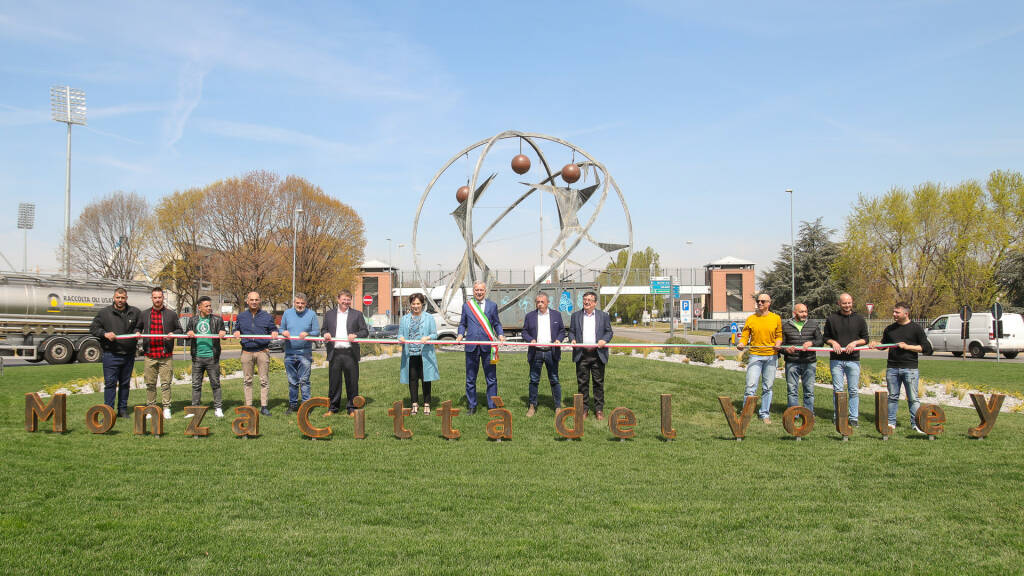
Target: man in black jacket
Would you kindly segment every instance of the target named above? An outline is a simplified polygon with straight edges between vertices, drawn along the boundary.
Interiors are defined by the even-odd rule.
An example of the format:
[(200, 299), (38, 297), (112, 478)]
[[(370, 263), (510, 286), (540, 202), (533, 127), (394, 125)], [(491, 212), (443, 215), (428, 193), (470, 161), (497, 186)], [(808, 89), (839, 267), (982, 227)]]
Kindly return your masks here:
[(330, 405), (326, 416), (331, 416), (340, 411), (342, 381), (344, 380), (345, 390), (347, 399), (346, 408), (349, 415), (353, 414), (355, 407), (353, 400), (359, 393), (358, 387), (360, 350), (359, 343), (353, 341), (357, 338), (367, 338), (368, 328), (362, 313), (351, 308), (352, 296), (348, 290), (340, 290), (337, 297), (338, 307), (327, 311), (324, 316), (323, 336), (325, 341), (329, 371), (329, 393)]
[(128, 399), (137, 346), (137, 338), (117, 339), (118, 335), (137, 333), (143, 328), (140, 310), (127, 304), (127, 290), (118, 286), (113, 295), (113, 304), (100, 310), (91, 323), (90, 333), (99, 339), (103, 353), (102, 360), (104, 379), (104, 403), (114, 409), (117, 400), (118, 417), (128, 417)]
[(793, 317), (782, 323), (783, 345), (782, 351), (785, 362), (785, 372), (788, 390), (787, 408), (800, 405), (800, 385), (803, 389), (803, 406), (814, 413), (814, 389), (816, 370), (816, 353), (805, 349), (822, 346), (823, 336), (818, 322), (808, 319), (808, 310), (806, 304), (798, 303), (793, 307)]
[[(212, 314), (212, 302), (210, 296), (202, 296), (197, 303), (197, 314), (191, 317), (187, 327), (187, 336), (194, 339), (191, 347), (192, 369), (192, 406), (200, 405), (204, 372), (209, 376), (214, 399), (215, 417), (223, 418), (219, 359), (221, 351), (221, 340), (226, 334), (224, 323), (220, 316)], [(219, 338), (206, 337), (214, 335)], [(193, 416), (189, 414), (186, 418)]]
[[(175, 338), (143, 338), (142, 343), (145, 358), (144, 363), (144, 379), (147, 390), (147, 406), (155, 405), (156, 401), (156, 390), (158, 377), (161, 385), (164, 419), (171, 419), (171, 390), (173, 354)], [(164, 294), (162, 288), (154, 287), (151, 291), (152, 306), (141, 314), (142, 333), (147, 334), (164, 334), (181, 333), (178, 315), (164, 305)]]

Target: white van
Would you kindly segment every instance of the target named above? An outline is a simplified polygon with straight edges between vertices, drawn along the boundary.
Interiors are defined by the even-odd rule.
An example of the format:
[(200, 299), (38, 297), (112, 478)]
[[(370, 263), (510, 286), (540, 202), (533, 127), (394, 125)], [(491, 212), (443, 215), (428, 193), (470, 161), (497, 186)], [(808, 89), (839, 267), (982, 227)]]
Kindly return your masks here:
[[(925, 330), (934, 352), (950, 352), (955, 356), (962, 356), (965, 341), (961, 339), (961, 320), (958, 314), (948, 314), (937, 317)], [(970, 331), (967, 347), (969, 354), (976, 358), (983, 358), (987, 352), (996, 353), (996, 342), (993, 331), (992, 315), (988, 313), (974, 313), (969, 321)], [(1024, 349), (1024, 318), (1019, 314), (1004, 313), (1002, 317), (1003, 327), (1003, 338), (999, 338), (999, 351), (1007, 358), (1015, 358), (1020, 351)]]

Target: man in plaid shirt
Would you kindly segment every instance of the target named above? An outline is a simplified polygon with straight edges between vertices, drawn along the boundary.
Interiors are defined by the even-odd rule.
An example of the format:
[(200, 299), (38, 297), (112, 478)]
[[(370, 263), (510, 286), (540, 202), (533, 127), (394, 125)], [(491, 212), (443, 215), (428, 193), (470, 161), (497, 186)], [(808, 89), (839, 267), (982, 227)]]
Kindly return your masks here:
[[(145, 356), (144, 371), (144, 379), (147, 389), (147, 407), (156, 403), (156, 389), (158, 377), (161, 385), (164, 419), (171, 419), (171, 390), (174, 338), (144, 338), (142, 343)], [(181, 333), (177, 314), (164, 306), (164, 294), (161, 287), (154, 287), (151, 292), (152, 307), (142, 313), (142, 322), (145, 327), (144, 334), (164, 334)]]

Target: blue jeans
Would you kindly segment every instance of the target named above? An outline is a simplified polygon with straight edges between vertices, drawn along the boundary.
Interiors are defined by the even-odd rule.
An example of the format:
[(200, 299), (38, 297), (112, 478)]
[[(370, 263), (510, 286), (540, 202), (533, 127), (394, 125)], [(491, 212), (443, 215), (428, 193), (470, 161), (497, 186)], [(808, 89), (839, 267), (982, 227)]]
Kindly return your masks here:
[[(830, 370), (834, 392), (840, 393), (844, 392), (844, 379), (848, 393), (848, 402), (849, 422), (854, 423), (859, 422), (859, 384), (860, 366), (859, 361), (851, 360), (830, 360)], [(834, 412), (834, 421), (838, 416), (835, 395), (833, 396)]]
[(554, 404), (556, 409), (561, 407), (561, 389), (558, 370), (559, 365), (557, 361), (553, 358), (554, 354), (551, 350), (536, 350), (533, 360), (530, 364), (529, 385), (529, 405), (536, 406), (538, 401), (538, 388), (542, 366), (546, 367), (548, 375), (548, 379), (551, 387)]
[(134, 355), (119, 355), (104, 351), (102, 355), (102, 361), (104, 380), (104, 403), (111, 408), (115, 408), (115, 398), (117, 401), (116, 410), (127, 410), (131, 378), (135, 360)]
[(289, 407), (294, 410), (299, 407), (299, 392), (301, 388), (302, 403), (310, 399), (310, 378), (312, 358), (301, 354), (296, 354), (292, 355), (285, 355), (284, 361), (289, 385)]
[(761, 399), (761, 407), (758, 413), (758, 417), (763, 419), (768, 417), (772, 398), (772, 390), (777, 368), (777, 355), (763, 356), (751, 354), (746, 369), (746, 380), (745, 397), (756, 395), (759, 380), (762, 388)]
[(488, 408), (494, 408), (492, 397), (498, 394), (496, 366), (490, 363), (490, 347), (477, 345), (474, 350), (465, 352), (466, 394), (469, 408), (474, 410), (477, 404), (476, 393), (476, 381), (481, 362), (482, 362), (486, 381), (487, 396), (486, 400)]
[(803, 395), (803, 406), (813, 413), (814, 409), (814, 387), (816, 371), (816, 363), (811, 362), (805, 363), (787, 362), (785, 367), (788, 392), (788, 398), (787, 407), (799, 406), (800, 402), (799, 388), (802, 383)]
[(887, 368), (886, 373), (888, 392), (888, 424), (894, 428), (897, 421), (898, 403), (900, 396), (901, 387), (905, 387), (912, 428), (917, 426), (916, 413), (920, 405), (917, 395), (918, 391), (919, 370), (910, 368)]

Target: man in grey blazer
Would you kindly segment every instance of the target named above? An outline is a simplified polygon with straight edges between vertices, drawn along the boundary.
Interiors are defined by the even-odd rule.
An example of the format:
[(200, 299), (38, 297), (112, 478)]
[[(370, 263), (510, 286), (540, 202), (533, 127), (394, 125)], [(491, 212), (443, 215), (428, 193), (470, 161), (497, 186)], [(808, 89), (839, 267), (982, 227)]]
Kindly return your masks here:
[(368, 334), (368, 327), (361, 312), (351, 308), (352, 298), (351, 292), (343, 289), (338, 292), (338, 308), (329, 310), (325, 315), (323, 336), (325, 340), (329, 370), (329, 394), (330, 406), (325, 416), (331, 416), (340, 411), (342, 380), (344, 382), (347, 399), (346, 407), (348, 414), (352, 415), (355, 409), (353, 399), (359, 395), (358, 387), (360, 350), (359, 343), (353, 341), (357, 338), (366, 338)]
[(584, 418), (589, 408), (589, 387), (592, 379), (594, 396), (593, 409), (598, 421), (603, 421), (604, 395), (604, 374), (609, 354), (606, 345), (613, 337), (610, 318), (606, 312), (596, 309), (597, 294), (589, 290), (583, 297), (583, 310), (574, 312), (570, 319), (569, 336), (572, 344), (592, 344), (596, 347), (577, 347), (573, 349), (573, 360), (576, 364), (578, 391), (584, 397)]

